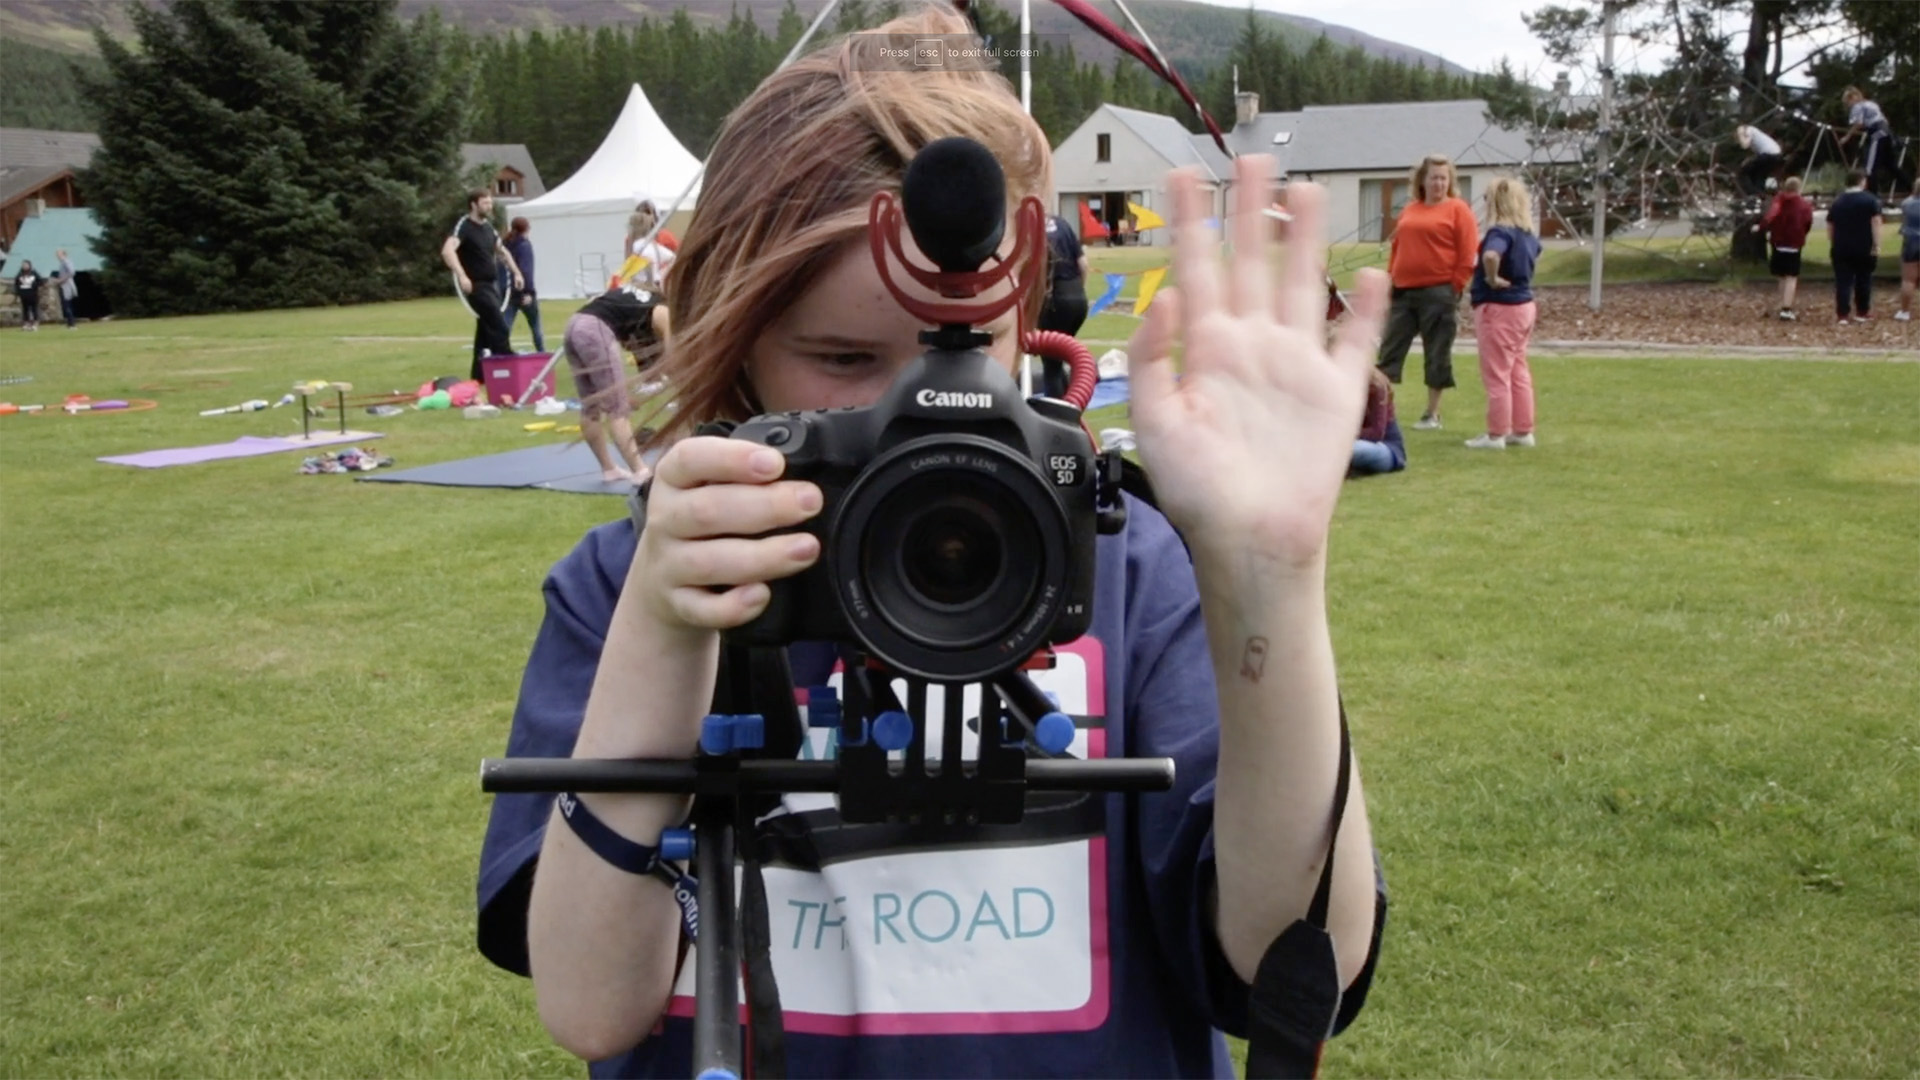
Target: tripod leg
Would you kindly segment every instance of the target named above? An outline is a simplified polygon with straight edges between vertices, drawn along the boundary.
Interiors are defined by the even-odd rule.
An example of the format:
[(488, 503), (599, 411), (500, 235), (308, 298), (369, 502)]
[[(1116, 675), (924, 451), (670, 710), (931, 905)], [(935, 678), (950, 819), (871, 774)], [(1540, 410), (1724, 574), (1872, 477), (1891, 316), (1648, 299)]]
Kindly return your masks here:
[(695, 806), (696, 862), (699, 885), (700, 930), (696, 951), (696, 1012), (693, 1035), (693, 1070), (696, 1076), (710, 1069), (724, 1069), (736, 1077), (741, 1075), (742, 1056), (740, 1039), (738, 986), (739, 958), (734, 870), (735, 841), (729, 802), (701, 798)]

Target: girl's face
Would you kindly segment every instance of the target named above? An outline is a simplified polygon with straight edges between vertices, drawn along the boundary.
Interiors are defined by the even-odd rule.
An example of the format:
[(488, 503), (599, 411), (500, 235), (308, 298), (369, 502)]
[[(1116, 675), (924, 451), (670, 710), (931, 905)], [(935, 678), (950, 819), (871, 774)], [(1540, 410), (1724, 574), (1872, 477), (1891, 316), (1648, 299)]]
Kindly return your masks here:
[[(883, 283), (864, 237), (843, 250), (808, 290), (754, 342), (746, 369), (762, 408), (770, 412), (872, 405), (910, 361), (925, 351), (917, 336), (927, 325), (901, 307)], [(987, 352), (1011, 373), (1016, 359), (1016, 307), (981, 328), (994, 335)], [(895, 280), (911, 295), (936, 301), (936, 295), (896, 271)], [(916, 265), (931, 265), (905, 236), (902, 246)]]
[(1437, 164), (1429, 167), (1424, 183), (1424, 197), (1429, 202), (1438, 202), (1445, 198), (1451, 182), (1451, 173), (1450, 166)]

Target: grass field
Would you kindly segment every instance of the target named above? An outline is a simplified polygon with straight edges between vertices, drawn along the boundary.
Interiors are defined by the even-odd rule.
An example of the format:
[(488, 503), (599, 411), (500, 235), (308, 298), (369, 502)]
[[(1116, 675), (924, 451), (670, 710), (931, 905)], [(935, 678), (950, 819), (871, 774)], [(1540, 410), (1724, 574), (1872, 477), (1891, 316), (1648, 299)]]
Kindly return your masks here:
[[(1411, 470), (1350, 484), (1337, 519), (1330, 595), (1343, 684), (1394, 905), (1370, 1007), (1328, 1054), (1325, 1076), (1910, 1076), (1920, 1073), (1920, 727), (1920, 436), (1920, 363), (1540, 357), (1540, 448), (1477, 456), (1460, 448), (1481, 404), (1476, 386), (1459, 391), (1444, 432), (1410, 432)], [(492, 969), (473, 949), (473, 880), (486, 808), (474, 767), (502, 749), (546, 569), (588, 526), (623, 513), (617, 500), (540, 492), (458, 490), (297, 475), (298, 453), (149, 471), (95, 463), (94, 457), (292, 430), (291, 409), (203, 419), (197, 410), (280, 393), (293, 379), (332, 378), (383, 391), (462, 371), (470, 324), (448, 299), (378, 307), (102, 324), (0, 337), (0, 375), (33, 375), (0, 398), (57, 403), (68, 392), (159, 401), (144, 413), (0, 418), (0, 643), (0, 793), (0, 1076), (580, 1076), (537, 1024), (527, 983)], [(522, 419), (353, 416), (403, 468), (530, 445)]]
[[(1766, 264), (1730, 261), (1727, 237), (1695, 236), (1656, 236), (1643, 239), (1609, 241), (1604, 256), (1604, 281), (1619, 284), (1680, 281), (1769, 281)], [(1552, 242), (1541, 256), (1534, 281), (1542, 286), (1584, 284), (1590, 280), (1591, 250), (1584, 246)], [(1342, 243), (1329, 246), (1325, 264), (1342, 287), (1351, 287), (1359, 270), (1370, 267), (1386, 269), (1390, 245), (1383, 243)], [(1163, 240), (1160, 246), (1120, 248), (1087, 247), (1090, 263), (1097, 273), (1131, 273), (1169, 263), (1170, 249)], [(1808, 236), (1803, 259), (1803, 281), (1833, 281), (1828, 238), (1821, 229)], [(1897, 215), (1884, 227), (1878, 278), (1898, 282), (1900, 241)], [(1136, 295), (1137, 277), (1123, 287), (1121, 297), (1130, 300)]]

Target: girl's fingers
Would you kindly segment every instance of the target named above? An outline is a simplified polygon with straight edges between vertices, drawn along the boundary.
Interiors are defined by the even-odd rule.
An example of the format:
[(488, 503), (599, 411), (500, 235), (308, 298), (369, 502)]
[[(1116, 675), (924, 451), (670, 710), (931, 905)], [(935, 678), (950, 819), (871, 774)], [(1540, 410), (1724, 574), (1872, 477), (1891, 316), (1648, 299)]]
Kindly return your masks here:
[(1295, 183), (1288, 187), (1288, 209), (1293, 218), (1289, 228), (1281, 278), (1275, 299), (1278, 317), (1282, 324), (1294, 328), (1317, 342), (1323, 336), (1327, 297), (1324, 272), (1321, 267), (1321, 254), (1326, 244), (1326, 191), (1316, 183)]
[(719, 592), (697, 587), (676, 588), (668, 594), (668, 603), (677, 618), (689, 626), (715, 630), (726, 630), (742, 625), (762, 613), (770, 601), (771, 591), (766, 584), (756, 582)]
[(1359, 272), (1355, 288), (1351, 294), (1351, 314), (1338, 329), (1333, 350), (1333, 360), (1340, 366), (1350, 366), (1363, 370), (1375, 361), (1388, 305), (1389, 276), (1381, 271), (1369, 268)]
[(1175, 331), (1180, 321), (1181, 294), (1177, 287), (1162, 288), (1155, 296), (1143, 323), (1128, 344), (1129, 377), (1135, 415), (1141, 427), (1152, 428), (1163, 414), (1163, 406), (1174, 392), (1176, 377), (1171, 353)]
[(686, 490), (708, 484), (764, 484), (780, 476), (784, 469), (784, 457), (773, 449), (748, 441), (709, 436), (699, 436), (678, 441), (664, 454), (656, 467), (656, 483)]
[(776, 580), (790, 576), (810, 566), (819, 556), (820, 546), (817, 537), (806, 533), (785, 533), (756, 539), (726, 538), (669, 544), (658, 555), (659, 580), (672, 590), (688, 587), (730, 586)]
[(1228, 286), (1233, 314), (1244, 316), (1267, 313), (1271, 301), (1271, 273), (1267, 255), (1271, 230), (1264, 210), (1270, 198), (1274, 171), (1274, 161), (1269, 155), (1248, 155), (1236, 159), (1231, 232), (1233, 247)]
[(709, 483), (689, 490), (659, 489), (649, 507), (648, 527), (678, 540), (697, 540), (726, 536), (748, 536), (797, 525), (814, 516), (822, 507), (822, 492), (812, 482), (791, 480), (762, 484), (740, 483)]
[(1218, 233), (1206, 223), (1210, 213), (1210, 199), (1200, 186), (1197, 176), (1190, 169), (1180, 169), (1170, 175), (1170, 184), (1174, 212), (1173, 231), (1174, 235), (1172, 272), (1186, 296), (1183, 305), (1187, 326), (1204, 317), (1220, 307), (1220, 272), (1216, 262), (1219, 245)]

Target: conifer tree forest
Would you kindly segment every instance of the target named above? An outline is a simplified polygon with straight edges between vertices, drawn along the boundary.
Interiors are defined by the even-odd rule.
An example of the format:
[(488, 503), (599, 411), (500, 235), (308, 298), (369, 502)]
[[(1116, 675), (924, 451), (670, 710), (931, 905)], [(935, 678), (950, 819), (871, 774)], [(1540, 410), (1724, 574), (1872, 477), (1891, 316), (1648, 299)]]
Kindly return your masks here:
[[(725, 117), (799, 40), (807, 23), (791, 3), (768, 30), (738, 10), (724, 23), (698, 24), (683, 10), (627, 25), (478, 35), (447, 25), (434, 13), (403, 21), (394, 0), (175, 0), (166, 6), (132, 5), (134, 44), (96, 32), (100, 60), (49, 64), (29, 46), (10, 46), (10, 56), (37, 65), (31, 121), (38, 126), (97, 132), (103, 146), (79, 180), (102, 226), (107, 290), (129, 314), (183, 313), (362, 302), (418, 295), (444, 287), (437, 238), (461, 207), (460, 143), (524, 143), (549, 186), (565, 178), (595, 151), (637, 80), (670, 130), (696, 155), (705, 155)], [(1268, 111), (1316, 104), (1473, 96), (1492, 76), (1455, 77), (1335, 47), (1323, 37), (1299, 51), (1249, 14), (1237, 44), (1218, 65), (1182, 72), (1216, 117), (1232, 121), (1232, 65)], [(1057, 143), (1103, 102), (1165, 113), (1199, 127), (1190, 110), (1132, 60), (1083, 57), (1049, 40), (1032, 66), (1034, 115)], [(897, 0), (843, 0), (832, 34), (866, 29), (898, 12)], [(985, 3), (976, 7), (981, 32), (1009, 42), (1018, 34), (1014, 15)]]

